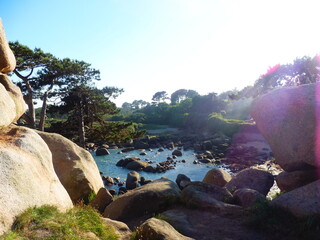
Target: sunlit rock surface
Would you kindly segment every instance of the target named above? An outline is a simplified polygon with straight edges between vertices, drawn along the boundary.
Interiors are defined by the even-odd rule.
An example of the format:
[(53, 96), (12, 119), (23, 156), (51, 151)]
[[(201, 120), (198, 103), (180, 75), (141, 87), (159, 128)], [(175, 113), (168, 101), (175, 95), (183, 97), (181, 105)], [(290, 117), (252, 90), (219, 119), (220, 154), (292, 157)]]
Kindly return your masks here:
[(159, 179), (143, 186), (127, 192), (115, 200), (109, 205), (105, 209), (103, 216), (116, 220), (124, 221), (149, 214), (155, 213), (160, 211), (175, 203), (179, 198), (180, 190), (177, 184), (167, 179)]
[(9, 45), (7, 41), (4, 29), (2, 24), (2, 20), (0, 18), (0, 72), (3, 73), (7, 73), (11, 72), (15, 69), (16, 63), (15, 57), (13, 53), (9, 47)]
[(100, 188), (104, 187), (98, 168), (91, 154), (87, 151), (61, 135), (53, 133), (48, 133), (37, 131), (40, 136), (47, 144), (52, 154), (54, 168), (61, 182), (66, 189), (74, 203), (76, 203), (82, 200), (87, 201), (90, 194), (98, 192)]
[(59, 180), (54, 170), (52, 162), (52, 156), (48, 147), (38, 134), (30, 129), (22, 127), (10, 127), (1, 130), (0, 139), (0, 228), (0, 235), (11, 227), (15, 217), (29, 207), (33, 206), (48, 205), (55, 205), (61, 210), (65, 210), (72, 207), (72, 202), (67, 192)]
[(8, 126), (13, 122), (17, 121), (20, 117), (25, 111), (26, 110), (25, 103), (23, 99), (23, 97), (19, 88), (13, 84), (9, 78), (5, 75), (0, 73), (0, 113), (1, 111), (0, 118), (0, 128)]

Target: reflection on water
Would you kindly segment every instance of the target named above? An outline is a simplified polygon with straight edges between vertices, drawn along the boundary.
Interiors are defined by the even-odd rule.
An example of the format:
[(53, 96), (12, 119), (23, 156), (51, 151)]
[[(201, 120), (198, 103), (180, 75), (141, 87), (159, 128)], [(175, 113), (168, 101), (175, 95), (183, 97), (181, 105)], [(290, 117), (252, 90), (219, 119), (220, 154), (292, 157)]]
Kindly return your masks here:
[[(144, 156), (140, 156), (141, 150), (136, 150), (121, 154), (117, 153), (122, 149), (109, 149), (110, 155), (100, 156), (96, 156), (93, 152), (93, 156), (97, 164), (99, 169), (103, 174), (104, 176), (119, 177), (121, 182), (126, 180), (127, 173), (131, 171), (125, 168), (117, 167), (116, 164), (120, 159), (131, 157), (139, 157), (143, 162), (146, 158), (157, 163), (150, 164), (154, 166), (158, 163), (167, 160), (167, 157), (172, 157), (173, 150), (166, 149), (162, 152), (158, 152), (157, 149), (153, 149), (153, 151), (146, 151), (147, 154)], [(183, 151), (183, 156), (175, 158), (175, 161), (178, 161), (175, 168), (164, 173), (150, 173), (139, 171), (140, 176), (144, 177), (146, 179), (156, 180), (164, 176), (168, 178), (174, 182), (178, 174), (184, 174), (189, 177), (193, 181), (202, 181), (207, 171), (213, 168), (219, 167), (219, 165), (213, 164), (193, 164), (193, 161), (197, 158), (192, 150), (187, 151)], [(180, 161), (184, 159), (186, 161), (184, 164)]]

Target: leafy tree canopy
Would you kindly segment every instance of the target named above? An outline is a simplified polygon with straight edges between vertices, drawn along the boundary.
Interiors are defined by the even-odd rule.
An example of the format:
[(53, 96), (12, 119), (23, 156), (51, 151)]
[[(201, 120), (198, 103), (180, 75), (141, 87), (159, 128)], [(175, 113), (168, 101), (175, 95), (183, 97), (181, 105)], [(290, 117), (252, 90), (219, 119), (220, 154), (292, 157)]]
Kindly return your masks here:
[[(47, 101), (50, 97), (55, 96), (60, 98), (66, 95), (70, 89), (83, 85), (93, 86), (93, 81), (100, 80), (100, 72), (84, 61), (72, 60), (68, 58), (63, 59), (59, 59), (48, 53), (44, 53), (41, 49), (37, 48), (33, 50), (28, 47), (17, 42), (11, 42), (10, 45), (16, 56), (17, 60), (17, 66), (14, 72), (19, 79), (17, 84), (21, 89), (24, 95), (24, 98), (28, 106), (28, 116), (27, 120), (30, 127), (35, 128), (35, 117), (34, 100), (39, 99), (43, 101), (40, 118), (39, 129), (43, 131), (46, 113)], [(109, 87), (110, 93), (114, 92)]]
[(182, 101), (187, 98), (192, 98), (200, 94), (194, 90), (180, 89), (171, 94), (171, 104), (176, 105), (174, 104), (178, 104)]
[(84, 147), (85, 139), (85, 128), (87, 127), (92, 128), (94, 123), (97, 122), (104, 123), (104, 114), (114, 114), (119, 111), (114, 103), (109, 100), (110, 96), (117, 95), (124, 90), (113, 87), (108, 89), (108, 87), (101, 89), (85, 85), (81, 85), (75, 87), (68, 92), (66, 96), (61, 99), (61, 104), (51, 107), (51, 111), (58, 111), (62, 114), (68, 114), (68, 122), (73, 125), (78, 127), (79, 141), (80, 145)]
[(305, 56), (300, 58), (296, 58), (292, 63), (284, 64), (278, 64), (274, 66), (269, 68), (266, 73), (260, 76), (256, 81), (253, 87), (246, 87), (240, 92), (240, 96), (251, 96), (255, 97), (263, 94), (272, 90), (276, 88), (285, 87), (296, 86), (318, 82), (320, 78), (319, 72), (320, 68), (320, 55), (317, 55), (313, 57)]
[(153, 95), (152, 100), (153, 101), (157, 103), (160, 103), (161, 101), (163, 102), (168, 99), (169, 99), (168, 95), (166, 91), (160, 91), (158, 92), (157, 92)]

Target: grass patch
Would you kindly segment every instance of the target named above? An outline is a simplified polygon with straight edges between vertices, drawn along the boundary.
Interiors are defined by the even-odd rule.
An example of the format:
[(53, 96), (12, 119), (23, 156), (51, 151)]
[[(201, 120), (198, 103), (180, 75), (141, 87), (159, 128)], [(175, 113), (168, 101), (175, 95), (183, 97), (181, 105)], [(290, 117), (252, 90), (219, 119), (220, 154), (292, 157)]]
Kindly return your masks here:
[(91, 192), (88, 197), (88, 201), (89, 203), (96, 197), (96, 193), (95, 192)]
[(111, 226), (107, 226), (103, 223), (99, 214), (90, 207), (86, 206), (77, 206), (64, 213), (59, 212), (56, 207), (50, 206), (43, 206), (41, 207), (37, 207), (29, 208), (19, 216), (17, 218), (13, 226), (13, 230), (0, 237), (1, 240), (6, 240), (17, 239), (21, 240), (28, 239), (38, 240), (42, 239), (59, 240), (92, 240), (96, 235), (99, 239), (110, 240), (118, 239), (118, 237)]
[(210, 131), (217, 133), (222, 133), (226, 135), (227, 136), (231, 137), (236, 133), (240, 131), (243, 127), (252, 127), (256, 124), (246, 122), (241, 120), (229, 119), (223, 118), (223, 116), (219, 113), (214, 113), (209, 116), (208, 123), (208, 127)]
[(289, 212), (283, 209), (275, 207), (270, 206), (267, 201), (263, 201), (255, 205), (251, 210), (250, 218), (248, 220), (246, 225), (251, 228), (263, 232), (272, 239), (280, 239), (303, 240), (313, 240), (320, 239), (320, 215), (317, 215), (309, 217), (300, 218), (296, 217)]

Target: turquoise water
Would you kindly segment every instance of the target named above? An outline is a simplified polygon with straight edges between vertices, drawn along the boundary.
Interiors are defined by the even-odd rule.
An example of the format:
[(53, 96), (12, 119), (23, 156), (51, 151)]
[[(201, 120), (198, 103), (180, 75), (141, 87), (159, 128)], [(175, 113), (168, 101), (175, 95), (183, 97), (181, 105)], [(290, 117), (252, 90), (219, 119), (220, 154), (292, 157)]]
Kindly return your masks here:
[[(172, 150), (165, 149), (163, 152), (158, 152), (157, 149), (153, 149), (153, 151), (146, 151), (147, 155), (143, 156), (139, 156), (140, 150), (135, 150), (130, 152), (119, 154), (117, 153), (122, 149), (109, 149), (110, 155), (100, 156), (95, 156), (95, 153), (92, 154), (97, 164), (99, 169), (103, 174), (105, 176), (120, 177), (120, 181), (126, 181), (127, 173), (131, 171), (125, 168), (117, 167), (116, 164), (120, 159), (131, 157), (140, 157), (141, 161), (148, 159), (157, 163), (150, 164), (154, 166), (158, 163), (166, 160), (168, 156), (172, 156)], [(201, 181), (204, 177), (207, 171), (213, 168), (220, 167), (220, 165), (212, 164), (193, 164), (193, 161), (197, 159), (192, 149), (187, 151), (183, 151), (183, 156), (175, 158), (175, 161), (180, 161), (184, 159), (187, 163), (177, 162), (175, 169), (168, 170), (164, 173), (150, 173), (139, 171), (140, 176), (144, 177), (146, 179), (156, 180), (164, 176), (168, 178), (173, 181), (175, 181), (178, 174), (184, 174), (189, 177), (193, 181)]]

